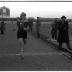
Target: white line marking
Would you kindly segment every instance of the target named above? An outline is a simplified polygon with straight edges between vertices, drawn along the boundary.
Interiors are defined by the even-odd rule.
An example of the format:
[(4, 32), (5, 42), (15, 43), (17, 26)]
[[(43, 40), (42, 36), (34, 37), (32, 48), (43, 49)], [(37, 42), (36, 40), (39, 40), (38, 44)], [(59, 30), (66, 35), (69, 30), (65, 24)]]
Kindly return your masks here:
[(45, 39), (48, 40), (52, 41), (57, 42), (57, 40), (51, 39)]
[[(53, 39), (48, 39), (50, 38), (46, 39), (47, 40), (54, 41), (52, 42), (57, 42), (57, 40)], [(72, 41), (72, 39), (69, 39), (69, 41)]]
[[(51, 56), (55, 55), (59, 55), (68, 54), (64, 52), (58, 53), (60, 52), (50, 52), (46, 53), (44, 52), (38, 53), (40, 52), (33, 52), (35, 53), (31, 52), (26, 52), (22, 55), (26, 56), (30, 56), (41, 55), (47, 55)], [(0, 57), (7, 56), (20, 56), (22, 54), (0, 54)]]

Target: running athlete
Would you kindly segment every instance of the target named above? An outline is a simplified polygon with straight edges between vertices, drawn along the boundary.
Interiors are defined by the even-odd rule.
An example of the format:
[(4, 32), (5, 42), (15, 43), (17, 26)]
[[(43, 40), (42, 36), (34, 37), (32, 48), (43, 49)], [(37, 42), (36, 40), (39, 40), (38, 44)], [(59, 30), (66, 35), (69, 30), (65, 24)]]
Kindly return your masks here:
[(27, 40), (27, 30), (29, 29), (28, 22), (26, 18), (26, 14), (24, 12), (20, 15), (20, 19), (17, 20), (17, 28), (18, 26), (17, 34), (17, 38), (19, 41), (21, 49), (21, 54), (22, 60), (24, 58), (24, 54), (23, 56), (24, 50), (24, 45), (26, 44)]

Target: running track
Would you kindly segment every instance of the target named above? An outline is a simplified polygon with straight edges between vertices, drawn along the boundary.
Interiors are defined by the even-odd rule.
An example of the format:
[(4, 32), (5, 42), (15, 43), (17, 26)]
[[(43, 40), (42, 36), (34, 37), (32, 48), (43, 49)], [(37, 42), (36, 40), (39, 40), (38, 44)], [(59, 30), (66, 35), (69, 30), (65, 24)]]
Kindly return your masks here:
[(22, 70), (27, 71), (43, 71), (43, 70), (47, 71), (52, 70), (50, 71), (54, 70), (52, 71), (56, 70), (54, 71), (59, 70), (57, 71), (62, 70), (72, 70), (72, 61), (68, 59), (68, 58), (63, 55), (63, 52), (56, 51), (54, 47), (49, 44), (46, 43), (41, 40), (34, 37), (29, 33), (28, 34), (28, 38), (27, 45), (25, 45), (24, 50), (24, 56), (25, 56), (24, 60), (21, 60), (20, 55), (20, 49), (19, 44), (16, 38), (16, 32), (12, 31), (12, 30), (14, 27), (14, 25), (8, 25), (10, 24), (6, 25), (7, 26), (6, 29), (5, 35), (1, 36), (3, 35), (0, 35), (0, 70), (3, 71), (1, 70), (6, 71), (24, 71)]

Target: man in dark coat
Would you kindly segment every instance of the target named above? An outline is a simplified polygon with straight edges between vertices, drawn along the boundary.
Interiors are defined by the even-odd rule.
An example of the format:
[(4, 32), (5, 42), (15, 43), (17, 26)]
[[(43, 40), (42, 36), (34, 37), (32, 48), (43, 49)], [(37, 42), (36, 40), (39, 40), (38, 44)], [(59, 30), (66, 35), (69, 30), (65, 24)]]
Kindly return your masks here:
[(66, 43), (69, 50), (72, 50), (70, 47), (69, 41), (68, 28), (69, 28), (68, 25), (68, 21), (67, 21), (65, 16), (62, 16), (58, 26), (58, 30), (59, 32), (57, 41), (59, 42), (59, 49), (61, 49), (62, 48), (62, 44), (65, 43)]
[(37, 38), (40, 38), (40, 22), (39, 17), (37, 17), (36, 26)]
[(5, 28), (5, 24), (3, 20), (1, 22), (1, 33), (3, 36)]

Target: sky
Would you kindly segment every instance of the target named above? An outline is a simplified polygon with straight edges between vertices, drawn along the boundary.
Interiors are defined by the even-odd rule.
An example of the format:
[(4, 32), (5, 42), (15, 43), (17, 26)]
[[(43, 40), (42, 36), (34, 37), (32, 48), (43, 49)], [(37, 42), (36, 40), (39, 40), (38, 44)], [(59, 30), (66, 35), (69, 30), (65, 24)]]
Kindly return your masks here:
[(59, 18), (63, 15), (65, 15), (67, 18), (72, 19), (72, 2), (0, 2), (0, 7), (5, 6), (9, 8), (10, 10), (10, 16), (13, 17), (19, 17), (21, 13), (21, 12), (25, 12), (27, 15), (27, 17), (36, 17), (34, 18), (39, 17), (52, 18)]

